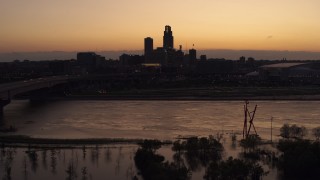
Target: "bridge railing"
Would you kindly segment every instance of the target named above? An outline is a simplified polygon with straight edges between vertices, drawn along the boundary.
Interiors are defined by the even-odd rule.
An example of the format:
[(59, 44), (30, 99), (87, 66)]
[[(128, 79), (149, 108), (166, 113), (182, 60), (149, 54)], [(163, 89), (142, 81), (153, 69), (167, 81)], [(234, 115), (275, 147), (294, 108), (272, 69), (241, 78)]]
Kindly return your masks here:
[(60, 83), (65, 83), (66, 81), (81, 78), (81, 76), (72, 76), (67, 75), (63, 76), (58, 76), (46, 77), (21, 81), (3, 84), (0, 85), (0, 99), (9, 99), (15, 95), (19, 93), (21, 93), (41, 88), (46, 87), (50, 87)]

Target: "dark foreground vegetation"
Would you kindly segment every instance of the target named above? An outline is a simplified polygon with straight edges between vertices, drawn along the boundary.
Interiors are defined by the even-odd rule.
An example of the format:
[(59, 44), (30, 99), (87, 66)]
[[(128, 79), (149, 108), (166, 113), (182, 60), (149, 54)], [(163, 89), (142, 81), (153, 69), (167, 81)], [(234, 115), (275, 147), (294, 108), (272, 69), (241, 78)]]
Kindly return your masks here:
[[(262, 167), (258, 163), (240, 159), (235, 159), (230, 157), (226, 160), (222, 160), (224, 149), (222, 144), (216, 139), (212, 137), (206, 138), (205, 137), (199, 138), (191, 138), (184, 141), (177, 141), (173, 143), (172, 151), (174, 151), (173, 162), (164, 161), (166, 159), (155, 151), (161, 146), (161, 142), (154, 140), (145, 140), (140, 146), (135, 155), (135, 163), (141, 175), (145, 180), (154, 179), (163, 179), (186, 180), (191, 178), (192, 172), (202, 167), (206, 168), (203, 178), (207, 180), (222, 179), (232, 180), (235, 179), (261, 179), (261, 177), (267, 174)], [(134, 179), (137, 179), (136, 175)]]
[[(262, 179), (272, 171), (277, 170), (277, 179), (320, 179), (320, 128), (314, 128), (311, 132), (315, 138), (311, 139), (304, 139), (308, 134), (307, 129), (303, 126), (284, 124), (280, 130), (281, 139), (277, 143), (271, 144), (262, 140), (258, 135), (248, 135), (247, 138), (238, 141), (235, 133), (230, 136), (232, 146), (236, 147), (239, 145), (241, 149), (237, 156), (226, 156), (227, 152), (221, 141), (221, 136), (197, 137), (193, 137), (177, 140), (173, 142), (168, 141), (164, 142), (157, 140), (123, 139), (80, 139), (76, 140), (58, 139), (47, 139), (33, 138), (25, 136), (4, 136), (0, 137), (0, 152), (5, 152), (5, 147), (28, 147), (26, 152), (31, 162), (37, 162), (37, 149), (55, 149), (73, 147), (82, 148), (85, 156), (86, 148), (86, 143), (90, 146), (93, 152), (99, 152), (99, 144), (129, 143), (138, 144), (139, 148), (135, 149), (134, 158), (134, 162), (138, 172), (131, 175), (134, 180), (140, 179), (149, 180), (186, 180), (191, 179), (194, 172), (199, 172), (203, 169), (202, 178), (208, 180), (255, 180)], [(171, 147), (173, 154), (172, 159), (160, 153), (159, 150), (163, 145)], [(9, 178), (12, 173), (10, 163), (4, 168), (5, 177)], [(68, 166), (66, 172), (70, 178), (74, 172), (73, 166)], [(32, 163), (32, 167), (37, 165)]]
[[(146, 180), (151, 179), (191, 179), (192, 173), (203, 167), (206, 169), (202, 179), (211, 180), (256, 180), (261, 179), (269, 173), (268, 169), (262, 166), (263, 164), (272, 169), (278, 169), (278, 179), (320, 179), (320, 144), (319, 139), (320, 133), (320, 128), (313, 128), (312, 133), (317, 140), (309, 140), (303, 139), (308, 133), (305, 127), (296, 125), (291, 125), (285, 124), (280, 130), (281, 139), (275, 145), (268, 149), (262, 147), (267, 143), (262, 141), (260, 137), (256, 135), (250, 135), (246, 138), (239, 141), (242, 148), (243, 148), (238, 157), (224, 157), (224, 148), (219, 139), (212, 136), (199, 138), (194, 137), (184, 140), (175, 141), (172, 146), (172, 150), (174, 151), (173, 162), (166, 161), (164, 157), (156, 152), (161, 146), (161, 142), (154, 140), (147, 140), (141, 143), (135, 155), (135, 162), (141, 176)], [(237, 143), (235, 134), (231, 138), (233, 143)]]
[(281, 140), (277, 146), (278, 150), (282, 153), (279, 159), (278, 168), (282, 173), (283, 179), (320, 179), (320, 142), (316, 141), (317, 142), (312, 142), (309, 140), (304, 140), (298, 139), (300, 140)]
[(304, 139), (308, 133), (307, 129), (303, 126), (284, 124), (280, 130), (280, 134), (283, 138), (278, 142), (277, 148), (281, 153), (278, 164), (278, 168), (281, 173), (281, 177), (284, 179), (320, 179), (320, 144), (319, 140), (320, 134), (320, 127), (315, 128), (311, 131), (316, 140)]
[(165, 160), (164, 156), (157, 154), (156, 155), (156, 150), (160, 148), (161, 146), (161, 142), (156, 140), (145, 140), (144, 142), (140, 144), (141, 147), (139, 148), (135, 154), (134, 160), (135, 160), (136, 167), (139, 169), (141, 174), (144, 179), (163, 180), (163, 179), (170, 180), (180, 180), (189, 179), (190, 177), (190, 172), (186, 167), (186, 166), (178, 161), (173, 162), (169, 163), (169, 162)]

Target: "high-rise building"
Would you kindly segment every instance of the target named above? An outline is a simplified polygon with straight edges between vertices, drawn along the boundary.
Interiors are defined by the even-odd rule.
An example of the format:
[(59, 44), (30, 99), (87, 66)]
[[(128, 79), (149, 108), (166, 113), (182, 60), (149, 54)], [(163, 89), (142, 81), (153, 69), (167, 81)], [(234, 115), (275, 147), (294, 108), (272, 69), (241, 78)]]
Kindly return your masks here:
[(174, 37), (172, 35), (171, 27), (167, 25), (166, 27), (165, 25), (165, 29), (163, 39), (163, 48), (166, 49), (173, 49), (174, 45), (173, 47), (174, 43), (173, 44), (174, 40)]
[(195, 49), (190, 49), (189, 52), (190, 62), (192, 63), (196, 62), (197, 58), (197, 53)]
[(150, 37), (148, 37), (144, 39), (144, 49), (145, 61), (146, 63), (150, 62), (152, 58), (153, 48), (153, 39)]
[(144, 50), (145, 56), (147, 54), (151, 54), (153, 50), (153, 39), (150, 37), (148, 37), (144, 39)]

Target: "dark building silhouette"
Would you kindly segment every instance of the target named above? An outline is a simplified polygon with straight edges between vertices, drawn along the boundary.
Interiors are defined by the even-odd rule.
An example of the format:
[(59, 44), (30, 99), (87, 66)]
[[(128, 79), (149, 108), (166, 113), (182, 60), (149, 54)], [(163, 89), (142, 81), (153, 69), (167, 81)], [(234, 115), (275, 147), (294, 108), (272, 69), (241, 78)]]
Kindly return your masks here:
[(198, 61), (196, 64), (196, 72), (200, 73), (201, 74), (228, 74), (233, 73), (234, 69), (234, 62), (230, 60), (218, 59), (209, 59), (206, 61)]
[(153, 62), (159, 64), (163, 65), (167, 65), (167, 52), (164, 48), (160, 47), (156, 48), (153, 52)]
[(245, 63), (246, 59), (246, 57), (242, 56), (239, 58), (239, 60), (241, 63)]
[(77, 61), (78, 63), (81, 67), (87, 69), (85, 70), (90, 72), (93, 71), (96, 65), (97, 54), (93, 52), (80, 52), (78, 53), (77, 54)]
[(77, 58), (78, 62), (90, 61), (94, 61), (96, 58), (97, 54), (93, 52), (80, 52), (78, 53), (77, 54)]
[(180, 46), (179, 51), (178, 49), (175, 53), (176, 55), (175, 59), (176, 57), (175, 64), (175, 65), (180, 67), (181, 66), (184, 64), (184, 52), (182, 51), (182, 47), (180, 44), (179, 48)]
[(171, 27), (167, 25), (166, 27), (165, 25), (165, 29), (163, 39), (163, 48), (166, 49), (173, 49), (174, 45), (174, 37), (172, 35)]
[(119, 58), (120, 62), (120, 65), (123, 67), (130, 67), (139, 65), (143, 63), (144, 63), (144, 57), (139, 55), (132, 55), (126, 54), (122, 54)]
[(153, 39), (150, 37), (148, 37), (144, 39), (144, 46), (145, 62), (148, 63), (152, 63), (153, 46)]
[(172, 34), (171, 26), (167, 25), (166, 24), (163, 39), (163, 47), (159, 47), (155, 49), (153, 49), (153, 39), (150, 37), (146, 37), (144, 40), (145, 63), (150, 64), (158, 64), (164, 67), (171, 68), (181, 68), (184, 66), (194, 66), (196, 62), (197, 58), (196, 50), (194, 48), (190, 50), (189, 49), (189, 54), (185, 55), (183, 51), (182, 52), (182, 48), (181, 44), (179, 50), (174, 49), (174, 38)]
[(195, 49), (190, 49), (189, 51), (189, 55), (190, 61), (191, 63), (195, 63), (197, 59), (197, 53)]
[(201, 61), (206, 61), (207, 60), (207, 56), (205, 55), (201, 55), (200, 58)]
[(79, 65), (83, 68), (84, 68), (89, 72), (93, 72), (104, 60), (105, 62), (105, 57), (99, 55), (94, 52), (80, 52), (78, 53), (77, 54), (77, 61)]

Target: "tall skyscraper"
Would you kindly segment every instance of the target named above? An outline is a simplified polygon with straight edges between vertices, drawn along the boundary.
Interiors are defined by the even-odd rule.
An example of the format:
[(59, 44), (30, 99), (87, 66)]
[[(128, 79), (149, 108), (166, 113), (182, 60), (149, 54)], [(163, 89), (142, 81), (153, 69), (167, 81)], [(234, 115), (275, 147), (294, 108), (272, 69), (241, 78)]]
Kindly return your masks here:
[(153, 39), (150, 37), (146, 37), (144, 40), (144, 50), (145, 56), (147, 54), (151, 54), (153, 50)]
[(174, 45), (173, 47), (174, 43), (173, 44), (174, 40), (174, 37), (172, 35), (171, 27), (167, 25), (166, 27), (165, 25), (165, 29), (163, 39), (163, 48), (166, 49), (173, 49)]
[(145, 62), (147, 63), (151, 61), (153, 50), (153, 39), (150, 37), (148, 37), (144, 39), (144, 46)]

